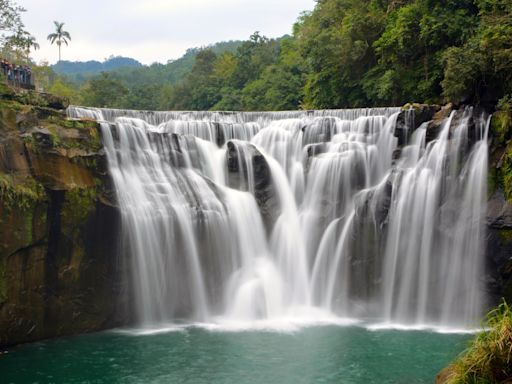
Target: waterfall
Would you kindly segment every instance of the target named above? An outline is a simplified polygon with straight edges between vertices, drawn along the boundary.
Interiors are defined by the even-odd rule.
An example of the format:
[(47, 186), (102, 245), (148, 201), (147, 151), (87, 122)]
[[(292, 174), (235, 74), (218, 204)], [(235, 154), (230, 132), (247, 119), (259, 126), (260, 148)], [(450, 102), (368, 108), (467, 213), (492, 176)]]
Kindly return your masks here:
[(120, 208), (135, 309), (140, 325), (151, 326), (174, 321), (213, 322), (229, 321), (252, 322), (285, 319), (359, 318), (377, 322), (416, 325), (469, 327), (477, 324), (486, 304), (481, 278), (487, 183), (487, 120), (469, 108), (451, 113), (434, 136), (428, 123), (408, 127), (406, 142), (399, 144), (395, 130), (400, 108), (385, 108), (318, 111), (264, 112), (149, 112), (70, 107), (67, 114), (74, 118), (92, 118), (101, 122), (103, 141)]

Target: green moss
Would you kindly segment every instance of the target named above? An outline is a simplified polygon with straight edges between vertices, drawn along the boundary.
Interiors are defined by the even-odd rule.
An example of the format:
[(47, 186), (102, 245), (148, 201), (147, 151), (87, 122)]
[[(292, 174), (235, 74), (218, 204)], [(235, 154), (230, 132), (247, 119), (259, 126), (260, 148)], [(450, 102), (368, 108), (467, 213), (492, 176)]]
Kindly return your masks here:
[(46, 199), (46, 194), (43, 186), (32, 178), (27, 178), (18, 183), (13, 180), (12, 176), (5, 174), (0, 174), (0, 202), (1, 200), (7, 209), (19, 209), (24, 211), (28, 211), (33, 207), (35, 203), (47, 200)]
[(502, 229), (499, 231), (500, 239), (504, 242), (511, 242), (512, 240), (512, 229)]
[(64, 203), (62, 207), (62, 216), (63, 224), (71, 228), (76, 228), (85, 222), (89, 214), (93, 212), (96, 206), (97, 194), (96, 187), (81, 189), (77, 188), (67, 191), (66, 190)]
[(9, 109), (17, 111), (21, 111), (24, 106), (20, 103), (16, 101), (5, 99), (0, 99), (0, 109)]
[[(45, 121), (41, 122), (41, 126), (45, 128), (49, 131), (51, 136), (52, 146), (56, 148), (72, 149), (72, 148), (84, 150), (88, 152), (96, 152), (102, 149), (102, 144), (99, 131), (99, 127), (96, 123), (90, 124), (92, 123), (76, 120), (71, 120), (58, 118), (54, 117), (55, 118), (49, 118)], [(69, 138), (63, 134), (66, 129), (72, 129), (80, 131), (80, 136), (75, 138)]]
[(22, 139), (25, 145), (34, 145), (35, 143), (34, 137), (32, 135), (28, 134), (27, 135), (22, 137)]
[(512, 310), (508, 304), (504, 301), (500, 306), (488, 314), (485, 326), (486, 331), (480, 333), (473, 339), (468, 349), (451, 365), (446, 383), (451, 384), (476, 383), (497, 383), (504, 382), (512, 376)]

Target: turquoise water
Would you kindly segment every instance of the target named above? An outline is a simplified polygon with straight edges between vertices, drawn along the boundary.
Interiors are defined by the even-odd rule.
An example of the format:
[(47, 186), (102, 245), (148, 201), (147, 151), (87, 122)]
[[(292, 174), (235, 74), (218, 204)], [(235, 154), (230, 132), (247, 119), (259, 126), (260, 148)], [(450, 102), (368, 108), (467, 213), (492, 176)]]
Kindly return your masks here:
[(348, 383), (432, 383), (438, 371), (464, 349), (470, 336), (453, 334), (443, 334), (421, 331), (400, 331), (390, 330), (370, 331), (360, 327), (321, 326), (307, 328), (291, 333), (257, 331), (231, 332), (210, 331), (200, 328), (187, 328), (180, 331), (147, 335), (135, 335), (124, 332), (106, 332), (15, 347), (0, 356), (0, 383), (127, 383)]

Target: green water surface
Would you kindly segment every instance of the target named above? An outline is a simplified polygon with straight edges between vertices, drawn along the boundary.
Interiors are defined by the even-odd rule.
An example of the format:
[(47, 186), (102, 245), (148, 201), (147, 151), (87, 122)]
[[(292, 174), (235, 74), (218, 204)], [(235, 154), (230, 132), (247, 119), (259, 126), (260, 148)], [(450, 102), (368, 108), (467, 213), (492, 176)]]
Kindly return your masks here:
[(369, 331), (361, 327), (322, 326), (307, 328), (291, 333), (258, 331), (230, 332), (209, 331), (201, 328), (187, 328), (181, 331), (141, 336), (119, 332), (106, 332), (31, 344), (13, 348), (0, 355), (0, 383), (127, 383), (329, 383), (433, 383), (436, 373), (464, 349), (470, 336), (419, 331), (397, 331), (391, 330)]

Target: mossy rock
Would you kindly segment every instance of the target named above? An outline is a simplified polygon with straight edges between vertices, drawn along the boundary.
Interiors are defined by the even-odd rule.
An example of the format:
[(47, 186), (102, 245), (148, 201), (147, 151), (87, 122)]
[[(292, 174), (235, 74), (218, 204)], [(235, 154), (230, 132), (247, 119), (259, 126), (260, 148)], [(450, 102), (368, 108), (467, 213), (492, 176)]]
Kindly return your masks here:
[(6, 132), (10, 131), (12, 132), (17, 131), (16, 117), (17, 115), (15, 110), (11, 108), (8, 108), (0, 106), (0, 131)]
[(61, 212), (63, 226), (66, 228), (75, 229), (86, 223), (88, 216), (96, 209), (96, 205), (98, 196), (95, 186), (88, 188), (74, 188), (65, 192), (64, 201)]

